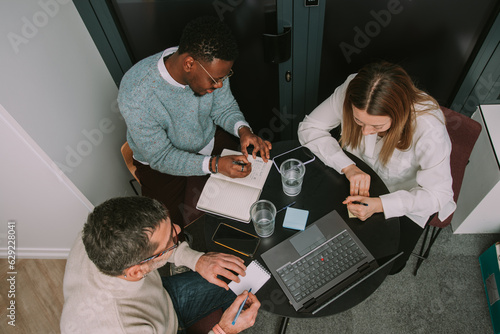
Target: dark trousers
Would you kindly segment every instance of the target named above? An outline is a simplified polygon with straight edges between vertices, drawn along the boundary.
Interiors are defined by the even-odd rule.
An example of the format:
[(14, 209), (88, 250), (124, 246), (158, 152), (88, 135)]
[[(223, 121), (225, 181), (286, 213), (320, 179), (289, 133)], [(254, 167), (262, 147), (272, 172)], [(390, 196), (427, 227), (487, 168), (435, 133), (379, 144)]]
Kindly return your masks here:
[[(144, 165), (134, 159), (134, 164), (137, 168), (136, 174), (141, 184), (142, 195), (156, 199), (162, 203), (168, 208), (172, 222), (182, 227), (199, 217), (202, 213), (196, 209), (196, 205), (204, 185), (208, 179), (209, 175), (197, 176), (178, 176), (165, 174), (153, 169), (148, 165)], [(224, 148), (237, 150), (239, 145), (237, 138), (217, 127), (215, 138), (214, 148), (212, 154), (217, 155), (221, 153)]]
[(400, 240), (398, 253), (403, 251), (403, 255), (398, 258), (395, 262), (390, 273), (394, 274), (402, 270), (405, 266), (418, 241), (424, 230), (424, 229), (407, 217), (403, 216), (404, 217), (399, 217), (400, 225)]
[(162, 277), (162, 282), (164, 287), (168, 292), (171, 298), (178, 318), (179, 326), (178, 333), (185, 333), (185, 329), (191, 326), (201, 319), (209, 315), (213, 312), (219, 309), (226, 310), (232, 303), (237, 296), (230, 290), (227, 291), (220, 287), (210, 283), (197, 273), (191, 271), (168, 277)]

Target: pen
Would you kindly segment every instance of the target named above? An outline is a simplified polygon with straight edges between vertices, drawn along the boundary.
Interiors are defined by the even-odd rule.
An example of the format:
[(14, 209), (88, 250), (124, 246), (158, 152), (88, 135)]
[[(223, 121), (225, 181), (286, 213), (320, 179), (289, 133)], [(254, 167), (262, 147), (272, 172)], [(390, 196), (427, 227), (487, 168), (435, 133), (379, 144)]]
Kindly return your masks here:
[(236, 165), (242, 166), (246, 166), (248, 164), (246, 163), (245, 163), (239, 160), (233, 160), (232, 163)]
[(352, 204), (357, 204), (365, 206), (368, 206), (368, 204), (363, 202), (357, 201), (353, 201)]
[[(232, 323), (232, 325), (235, 325), (236, 321), (240, 314), (249, 296), (249, 294), (247, 296), (241, 305)], [(248, 294), (249, 292), (250, 293), (252, 289), (251, 288), (248, 290)]]
[(276, 213), (278, 213), (287, 208), (292, 206), (297, 202), (295, 201), (291, 203), (278, 210)]

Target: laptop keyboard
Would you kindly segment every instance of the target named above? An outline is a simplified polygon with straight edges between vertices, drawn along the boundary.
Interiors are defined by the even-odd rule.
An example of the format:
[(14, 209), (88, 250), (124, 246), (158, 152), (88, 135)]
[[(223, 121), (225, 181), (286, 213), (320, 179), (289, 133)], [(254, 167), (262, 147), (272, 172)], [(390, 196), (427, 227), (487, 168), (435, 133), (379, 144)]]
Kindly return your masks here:
[(315, 250), (305, 255), (293, 263), (288, 264), (277, 270), (278, 273), (296, 301), (300, 301), (351, 268), (367, 256), (360, 248), (347, 231), (344, 231), (326, 242)]

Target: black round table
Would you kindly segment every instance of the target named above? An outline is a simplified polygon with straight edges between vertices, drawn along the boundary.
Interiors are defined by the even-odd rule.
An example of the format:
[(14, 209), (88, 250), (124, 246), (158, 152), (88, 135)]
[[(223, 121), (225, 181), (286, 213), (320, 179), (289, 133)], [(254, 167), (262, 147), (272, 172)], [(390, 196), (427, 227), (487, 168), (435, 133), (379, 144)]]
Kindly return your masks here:
[[(370, 251), (380, 264), (396, 254), (399, 246), (399, 222), (398, 218), (385, 219), (383, 213), (375, 214), (364, 222), (356, 218), (349, 218), (346, 206), (342, 202), (349, 194), (349, 183), (345, 176), (338, 173), (317, 158), (312, 162), (307, 164), (302, 189), (299, 195), (291, 197), (283, 194), (280, 174), (276, 168), (272, 166), (260, 198), (271, 201), (278, 210), (295, 201), (294, 208), (309, 210), (307, 222), (308, 226), (331, 211), (336, 210), (354, 232)], [(287, 298), (273, 276), (256, 294), (262, 304), (261, 309), (286, 317), (299, 317), (304, 318), (327, 316), (347, 310), (361, 302), (371, 295), (383, 282), (391, 268), (390, 264), (348, 292), (314, 315), (309, 313), (297, 313), (289, 303)], [(242, 257), (247, 265), (254, 259), (265, 265), (260, 255), (275, 245), (297, 233), (298, 231), (285, 228), (282, 225), (286, 209), (277, 214), (274, 234), (267, 238), (262, 238), (258, 249), (253, 259), (244, 256), (214, 243), (211, 239), (219, 223), (223, 222), (256, 235), (255, 230), (252, 223), (247, 224), (221, 217), (206, 214), (202, 219), (204, 223), (204, 233), (208, 250), (229, 253)], [(373, 170), (358, 158), (348, 153), (357, 166), (371, 176), (370, 196), (375, 197), (389, 192), (383, 182)], [(289, 150), (300, 145), (298, 141), (284, 141), (273, 144), (272, 157)]]

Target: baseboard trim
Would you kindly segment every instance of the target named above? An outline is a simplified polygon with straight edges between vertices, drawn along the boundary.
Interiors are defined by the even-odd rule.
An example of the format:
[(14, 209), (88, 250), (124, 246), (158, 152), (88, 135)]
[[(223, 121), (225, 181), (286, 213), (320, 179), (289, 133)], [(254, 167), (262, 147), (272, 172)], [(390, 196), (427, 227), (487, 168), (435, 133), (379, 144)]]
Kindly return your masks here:
[[(68, 255), (69, 255), (70, 249), (61, 249), (39, 248), (17, 248), (15, 254), (16, 258), (37, 259), (67, 259)], [(2, 247), (0, 250), (0, 254), (3, 254), (0, 257), (5, 258), (7, 257), (7, 248)]]

